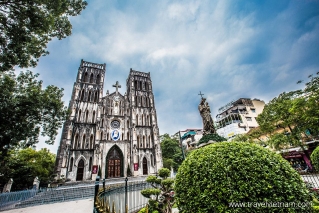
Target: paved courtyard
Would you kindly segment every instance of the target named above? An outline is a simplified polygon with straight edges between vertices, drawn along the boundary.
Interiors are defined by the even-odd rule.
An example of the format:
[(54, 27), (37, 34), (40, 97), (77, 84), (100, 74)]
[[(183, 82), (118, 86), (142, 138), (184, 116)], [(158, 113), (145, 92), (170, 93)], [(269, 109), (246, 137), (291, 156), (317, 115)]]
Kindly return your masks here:
[(25, 208), (11, 209), (13, 210), (4, 211), (4, 213), (89, 213), (93, 212), (93, 199), (87, 199), (83, 200), (80, 200), (65, 202), (51, 204), (43, 205), (39, 205)]

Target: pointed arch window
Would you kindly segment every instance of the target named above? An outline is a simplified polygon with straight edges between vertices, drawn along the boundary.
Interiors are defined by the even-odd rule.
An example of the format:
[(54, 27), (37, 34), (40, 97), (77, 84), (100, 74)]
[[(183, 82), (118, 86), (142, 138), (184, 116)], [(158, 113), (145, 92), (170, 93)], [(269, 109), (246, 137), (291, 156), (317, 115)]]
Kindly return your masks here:
[(81, 115), (81, 108), (78, 113), (78, 121), (80, 121)]
[(137, 140), (138, 148), (140, 148), (140, 139), (139, 141), (140, 137), (138, 136), (137, 135)]
[(69, 165), (69, 172), (72, 172), (73, 166), (73, 157), (71, 157)]
[(84, 101), (84, 94), (85, 92), (83, 88), (81, 95), (81, 101)]
[(95, 111), (93, 111), (92, 119), (92, 123), (96, 122), (95, 121)]
[(127, 120), (127, 128), (129, 128), (129, 120)]
[(127, 134), (127, 140), (130, 140), (129, 136), (130, 136), (128, 131)]
[(142, 115), (141, 120), (141, 124), (143, 127), (144, 123), (144, 115)]
[(93, 83), (94, 77), (93, 72), (90, 76), (90, 83)]
[(145, 148), (146, 147), (145, 144), (145, 136), (143, 136), (143, 147)]
[(136, 126), (138, 126), (138, 115), (136, 115)]
[(88, 74), (89, 73), (85, 72), (84, 77), (84, 82), (88, 82)]
[(94, 97), (94, 101), (97, 102), (98, 100), (98, 92), (96, 90)]
[(89, 91), (88, 98), (87, 102), (88, 101), (89, 103), (91, 100), (91, 91)]
[(75, 149), (77, 145), (80, 146), (78, 145), (79, 141), (79, 137), (77, 133), (74, 140), (74, 147)]
[(104, 123), (104, 119), (102, 119), (101, 123), (101, 127), (103, 127)]
[(149, 146), (151, 149), (151, 143), (150, 136), (149, 134), (148, 139)]
[(85, 144), (86, 138), (85, 133), (82, 138), (82, 147), (80, 148), (83, 148)]
[(96, 80), (96, 84), (99, 84), (101, 79), (99, 74), (98, 73)]
[(89, 111), (88, 110), (86, 111), (85, 122), (88, 123), (88, 117)]
[(142, 81), (139, 81), (140, 90), (142, 90)]
[(89, 171), (91, 171), (92, 165), (92, 157), (90, 157), (89, 164)]
[(107, 136), (106, 140), (109, 140), (109, 133), (107, 133)]

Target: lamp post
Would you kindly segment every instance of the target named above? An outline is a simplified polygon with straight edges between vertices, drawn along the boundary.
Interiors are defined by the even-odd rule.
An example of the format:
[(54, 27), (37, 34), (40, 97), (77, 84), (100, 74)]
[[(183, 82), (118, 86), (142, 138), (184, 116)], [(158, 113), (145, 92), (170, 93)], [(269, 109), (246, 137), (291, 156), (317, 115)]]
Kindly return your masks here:
[(183, 145), (182, 143), (180, 131), (179, 132), (179, 139), (182, 151), (183, 156), (183, 160), (185, 160), (185, 155)]

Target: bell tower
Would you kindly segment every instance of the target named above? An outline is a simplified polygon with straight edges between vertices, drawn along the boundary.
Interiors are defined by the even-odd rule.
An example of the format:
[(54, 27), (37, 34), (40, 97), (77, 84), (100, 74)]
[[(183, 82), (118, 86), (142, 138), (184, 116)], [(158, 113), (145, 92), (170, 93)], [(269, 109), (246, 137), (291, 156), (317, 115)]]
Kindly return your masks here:
[(160, 167), (162, 169), (162, 158), (159, 137), (159, 131), (154, 100), (154, 96), (152, 88), (152, 83), (150, 73), (141, 72), (131, 69), (127, 81), (127, 92), (130, 103), (130, 113), (133, 126), (131, 130), (132, 140), (132, 155), (134, 167), (133, 166), (134, 175), (144, 175), (150, 173), (156, 173)]
[(93, 162), (98, 160), (94, 158), (97, 125), (100, 115), (98, 104), (103, 94), (103, 88), (106, 64), (99, 64), (88, 62), (81, 60), (81, 62), (75, 83), (74, 83), (72, 95), (69, 105), (69, 109), (71, 112), (70, 116), (64, 124), (59, 148), (58, 149), (56, 164), (56, 171), (58, 175), (58, 179), (65, 177), (72, 176), (78, 181), (91, 179), (91, 173)]

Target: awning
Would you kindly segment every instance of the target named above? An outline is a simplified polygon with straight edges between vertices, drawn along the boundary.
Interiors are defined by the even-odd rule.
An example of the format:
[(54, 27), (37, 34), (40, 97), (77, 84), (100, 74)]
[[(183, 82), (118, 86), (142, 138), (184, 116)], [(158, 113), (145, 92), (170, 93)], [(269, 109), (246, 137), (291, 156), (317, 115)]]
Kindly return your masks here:
[(194, 135), (196, 135), (196, 132), (194, 131), (190, 131), (186, 133), (180, 138), (183, 140), (189, 136)]

